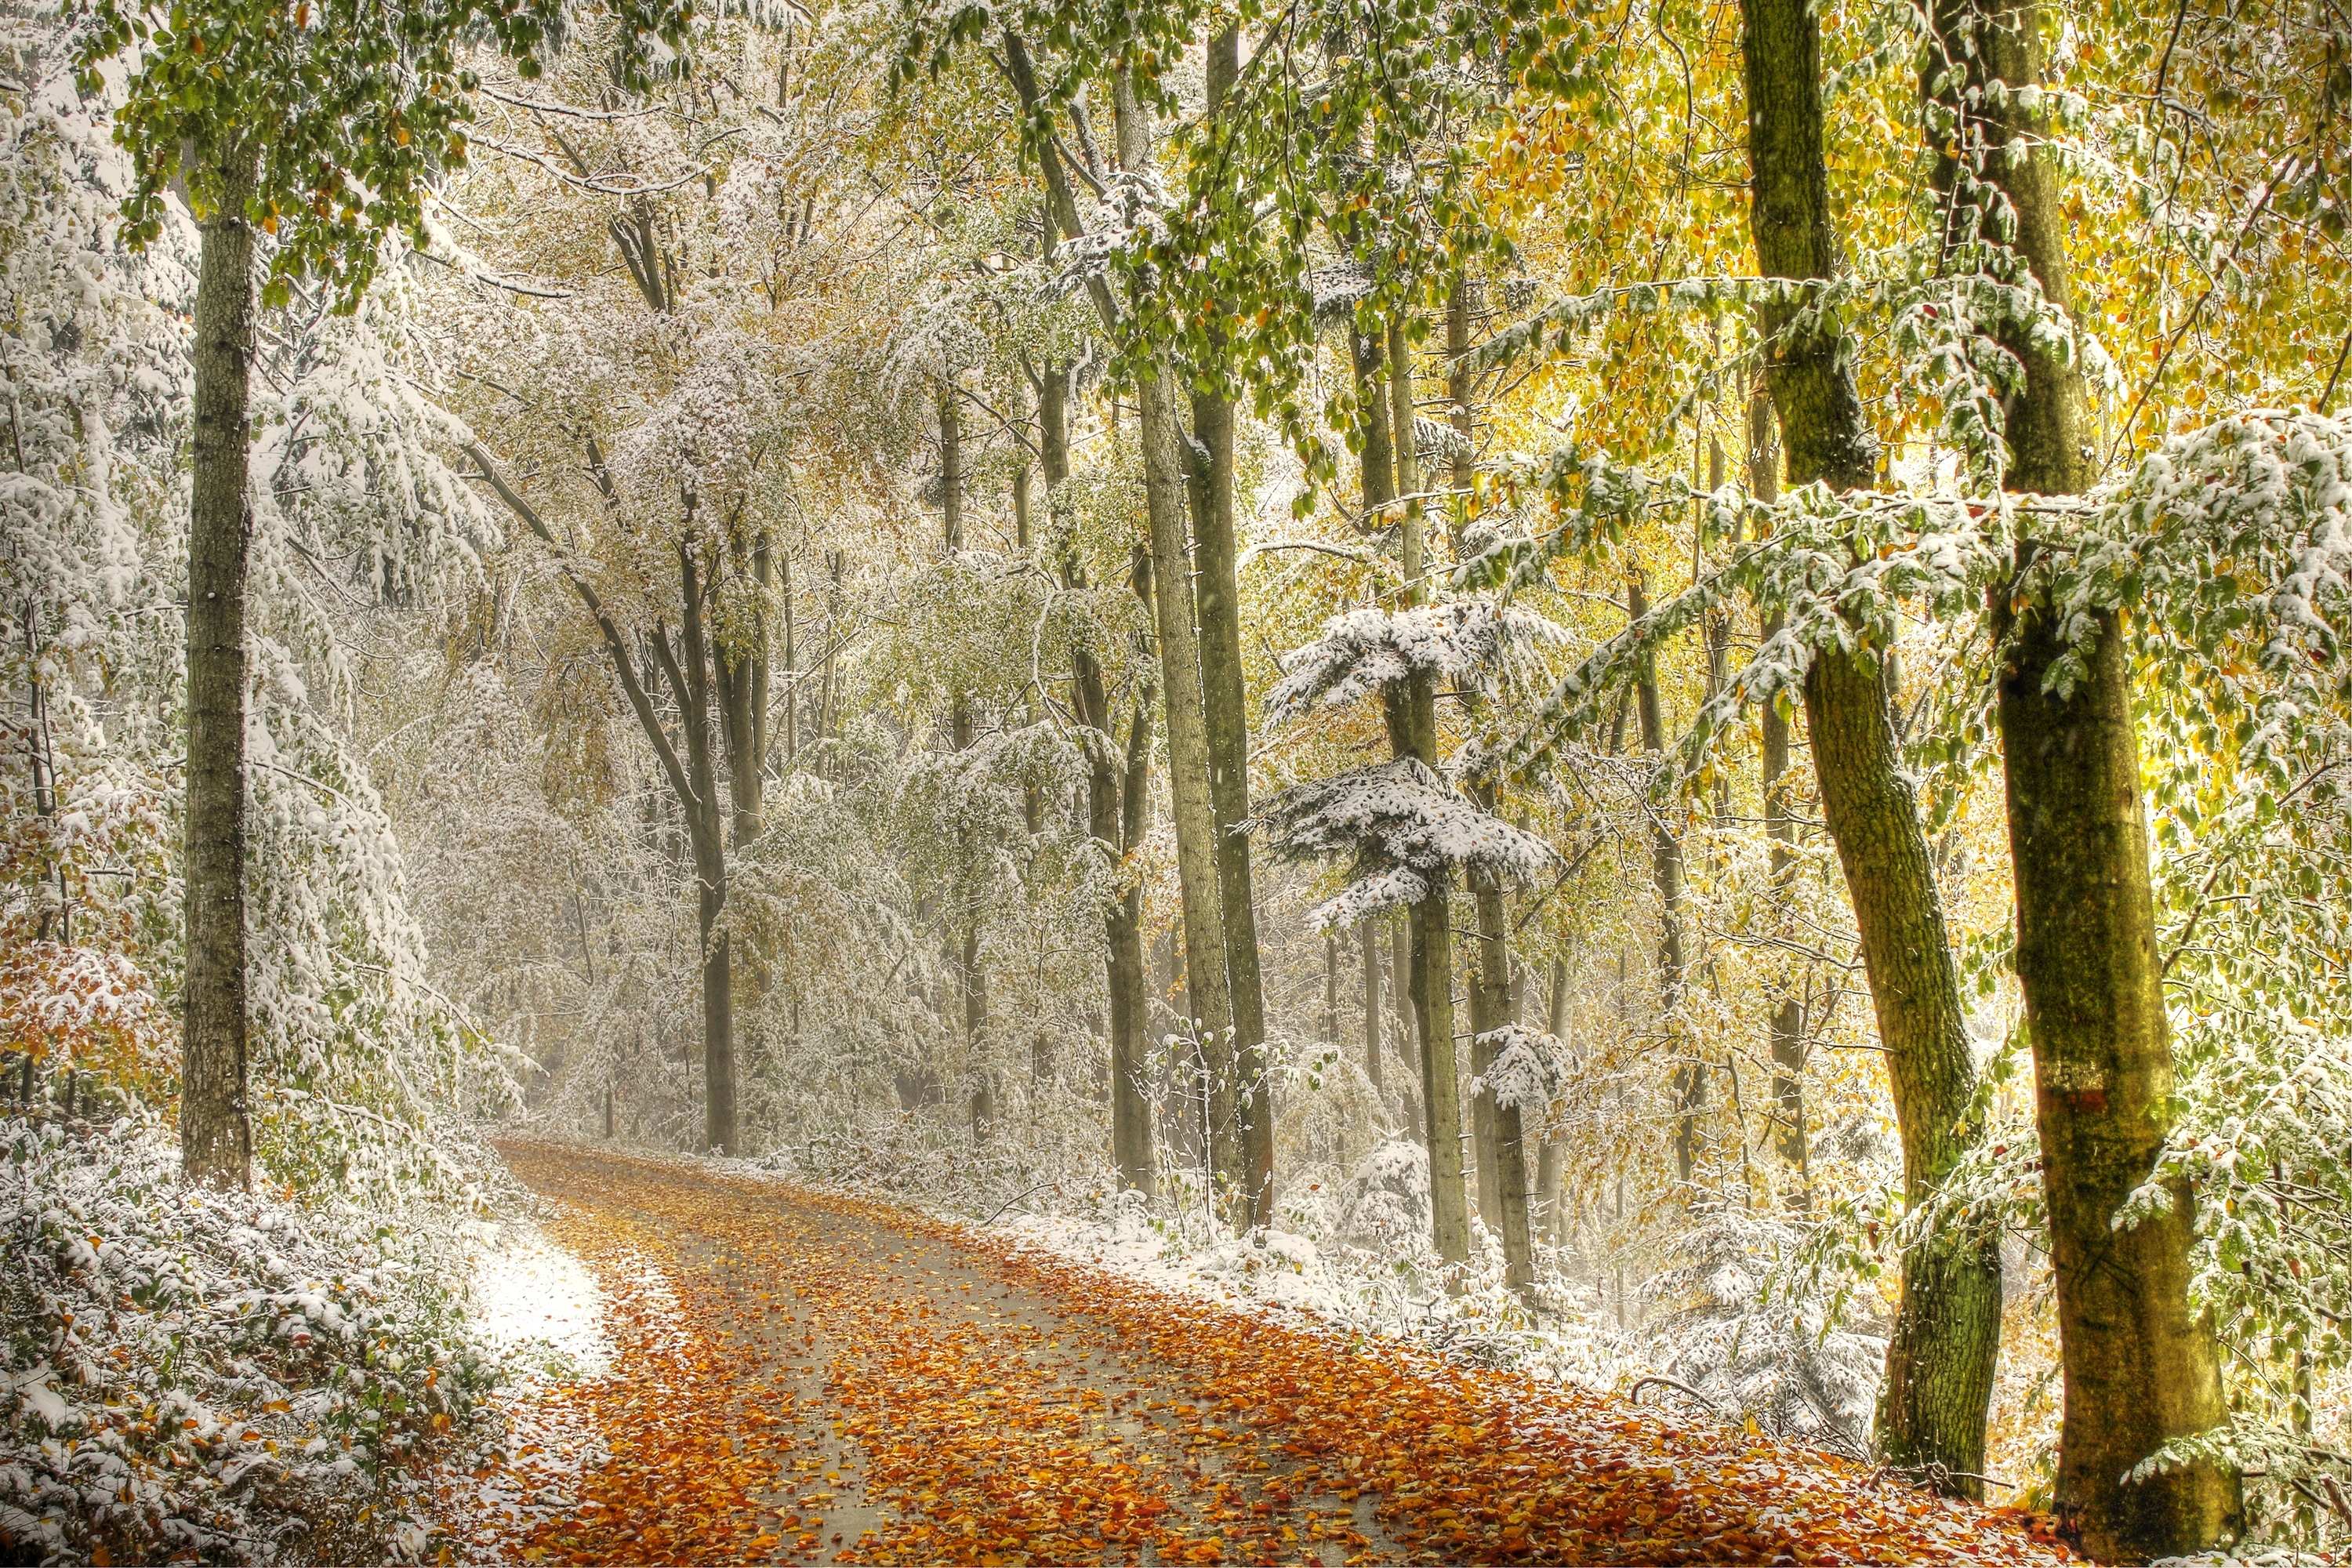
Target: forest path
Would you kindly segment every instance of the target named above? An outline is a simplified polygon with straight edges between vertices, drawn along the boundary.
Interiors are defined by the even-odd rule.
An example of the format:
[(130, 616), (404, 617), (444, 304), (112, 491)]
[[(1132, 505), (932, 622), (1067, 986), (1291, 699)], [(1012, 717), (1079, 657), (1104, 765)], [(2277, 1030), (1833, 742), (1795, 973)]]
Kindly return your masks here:
[(603, 1449), (572, 1470), (522, 1448), (509, 1480), (551, 1499), (475, 1548), (531, 1562), (870, 1563), (1882, 1562), (2054, 1560), (2016, 1521), (1951, 1504), (1721, 1428), (1672, 1428), (1626, 1405), (1166, 1293), (915, 1212), (674, 1162), (532, 1142), (501, 1146), (515, 1173), (547, 1201), (546, 1229), (586, 1261), (606, 1293), (617, 1356), (606, 1375), (542, 1394), (565, 1407), (531, 1423)]

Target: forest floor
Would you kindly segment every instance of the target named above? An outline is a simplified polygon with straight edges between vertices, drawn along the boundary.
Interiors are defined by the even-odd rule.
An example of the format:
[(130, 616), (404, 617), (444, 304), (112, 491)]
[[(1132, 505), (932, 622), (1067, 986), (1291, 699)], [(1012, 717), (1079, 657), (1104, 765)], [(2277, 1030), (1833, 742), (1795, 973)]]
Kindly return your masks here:
[(887, 1205), (661, 1160), (541, 1144), (502, 1145), (513, 1171), (544, 1200), (544, 1229), (586, 1262), (603, 1293), (613, 1356), (594, 1375), (533, 1385), (519, 1395), (505, 1448), (451, 1481), (444, 1509), (465, 1557), (536, 1563), (1371, 1563), (1431, 1561), (1910, 1563), (2063, 1561), (2065, 1553), (2031, 1517), (1935, 1500), (1889, 1477), (1714, 1422), (1673, 1424), (1618, 1399), (1449, 1363), (1396, 1343), (1186, 1300), (977, 1228)]

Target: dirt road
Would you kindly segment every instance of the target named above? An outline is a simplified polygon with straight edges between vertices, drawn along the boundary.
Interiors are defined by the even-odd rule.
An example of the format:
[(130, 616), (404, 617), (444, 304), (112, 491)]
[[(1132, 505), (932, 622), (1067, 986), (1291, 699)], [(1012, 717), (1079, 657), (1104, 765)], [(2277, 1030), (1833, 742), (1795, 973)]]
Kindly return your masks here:
[(1804, 1562), (2055, 1560), (2019, 1519), (1938, 1501), (1853, 1468), (1775, 1447), (1727, 1427), (1675, 1428), (1616, 1401), (1447, 1365), (1389, 1346), (1181, 1299), (911, 1212), (657, 1161), (520, 1143), (504, 1150), (517, 1174), (549, 1202), (548, 1230), (588, 1262), (609, 1295), (618, 1355), (608, 1375), (544, 1394), (545, 1452), (518, 1452), (509, 1483), (550, 1495), (531, 1518), (475, 1533), (476, 1549), (533, 1562), (1150, 1563), (1451, 1561)]

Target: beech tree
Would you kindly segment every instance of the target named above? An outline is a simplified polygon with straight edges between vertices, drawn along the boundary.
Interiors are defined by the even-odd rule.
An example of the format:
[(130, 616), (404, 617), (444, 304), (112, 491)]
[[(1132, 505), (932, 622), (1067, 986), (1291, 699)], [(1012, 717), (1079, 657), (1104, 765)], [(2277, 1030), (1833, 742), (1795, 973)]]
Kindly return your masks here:
[[(376, 269), (385, 233), (398, 229), (421, 243), (427, 187), (441, 170), (463, 164), (470, 75), (459, 53), (471, 32), (483, 29), (533, 73), (561, 15), (556, 6), (497, 1), (400, 13), (325, 0), (316, 9), (237, 2), (173, 9), (167, 17), (114, 0), (100, 0), (80, 53), (83, 91), (101, 90), (100, 64), (126, 52), (138, 62), (114, 127), (135, 161), (139, 184), (124, 200), (126, 231), (141, 243), (161, 236), (166, 191), (180, 184), (203, 235), (194, 321), (194, 406), (188, 623), (187, 949), (181, 1129), (186, 1173), (193, 1182), (241, 1187), (247, 1183), (252, 1146), (247, 1100), (246, 910), (247, 547), (249, 529), (248, 405), (254, 337), (256, 232), (268, 236), (263, 304), (284, 305), (294, 280), (317, 274), (353, 302)], [(647, 80), (656, 58), (682, 40), (686, 10), (625, 0), (615, 71), (625, 83)]]

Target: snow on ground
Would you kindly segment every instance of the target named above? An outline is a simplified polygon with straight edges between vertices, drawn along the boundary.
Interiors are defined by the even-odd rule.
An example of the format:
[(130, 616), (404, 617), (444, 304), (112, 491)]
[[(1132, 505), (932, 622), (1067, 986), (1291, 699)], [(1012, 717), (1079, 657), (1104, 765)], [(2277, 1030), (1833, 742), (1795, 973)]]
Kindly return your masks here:
[(638, 1308), (657, 1322), (677, 1322), (677, 1299), (667, 1279), (651, 1260), (631, 1253), (601, 1279), (578, 1256), (530, 1223), (479, 1225), (470, 1237), (470, 1313), (481, 1334), (506, 1360), (511, 1379), (493, 1396), (489, 1444), (444, 1469), (437, 1487), (440, 1521), (461, 1563), (491, 1563), (510, 1561), (506, 1546), (547, 1521), (577, 1510), (583, 1477), (605, 1461), (609, 1452), (583, 1391), (613, 1374), (619, 1352), (610, 1328), (617, 1312)]
[(469, 1280), (472, 1317), (483, 1337), (521, 1368), (548, 1375), (592, 1378), (602, 1375), (611, 1364), (614, 1347), (604, 1326), (608, 1304), (604, 1293), (579, 1258), (528, 1223), (480, 1225), (472, 1237)]

